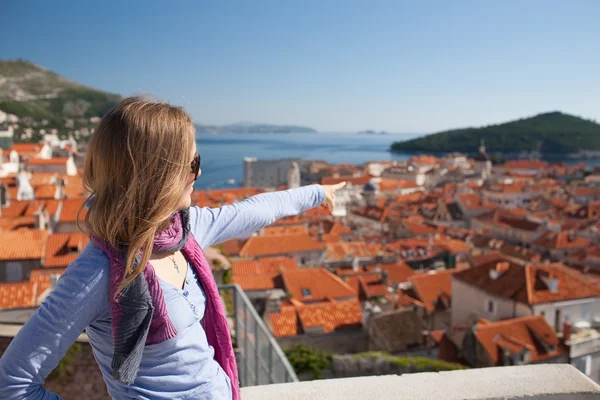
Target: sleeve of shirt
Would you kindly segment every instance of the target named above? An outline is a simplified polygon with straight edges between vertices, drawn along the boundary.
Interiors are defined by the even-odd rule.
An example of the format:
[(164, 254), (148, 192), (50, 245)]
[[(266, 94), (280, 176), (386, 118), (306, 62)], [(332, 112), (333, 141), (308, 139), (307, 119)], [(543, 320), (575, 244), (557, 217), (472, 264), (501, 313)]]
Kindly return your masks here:
[(271, 224), (281, 218), (297, 214), (320, 205), (325, 199), (325, 191), (321, 185), (309, 185), (298, 188), (256, 195), (237, 203), (219, 208), (208, 208), (190, 207), (190, 213), (191, 229), (200, 246), (204, 248), (238, 237), (252, 233), (263, 227)]
[(57, 285), (35, 313), (26, 323), (11, 342), (0, 360), (0, 399), (56, 400), (60, 397), (45, 390), (42, 386), (46, 378), (58, 364), (68, 349), (87, 326), (105, 312), (108, 306), (108, 289), (109, 283), (108, 268), (102, 268), (99, 262), (109, 263), (105, 260), (80, 256), (67, 269), (59, 279)]

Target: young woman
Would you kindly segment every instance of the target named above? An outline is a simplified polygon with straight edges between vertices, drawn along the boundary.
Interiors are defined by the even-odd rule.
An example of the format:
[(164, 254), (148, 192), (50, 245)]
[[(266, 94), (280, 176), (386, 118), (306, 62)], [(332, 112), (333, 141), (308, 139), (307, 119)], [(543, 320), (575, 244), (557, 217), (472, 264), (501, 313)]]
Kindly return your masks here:
[(240, 399), (236, 365), (227, 322), (214, 279), (202, 249), (235, 237), (252, 233), (282, 217), (293, 215), (322, 204), (333, 207), (334, 194), (343, 184), (332, 186), (312, 185), (290, 190), (257, 195), (238, 203), (220, 208), (190, 207), (193, 185), (200, 173), (200, 157), (197, 153), (192, 121), (182, 108), (138, 98), (129, 98), (122, 101), (103, 118), (90, 141), (85, 160), (83, 182), (91, 197), (87, 202), (86, 229), (90, 236), (91, 242), (60, 278), (56, 287), (11, 343), (0, 360), (0, 399), (58, 399), (40, 386), (84, 328), (110, 394), (114, 399)]

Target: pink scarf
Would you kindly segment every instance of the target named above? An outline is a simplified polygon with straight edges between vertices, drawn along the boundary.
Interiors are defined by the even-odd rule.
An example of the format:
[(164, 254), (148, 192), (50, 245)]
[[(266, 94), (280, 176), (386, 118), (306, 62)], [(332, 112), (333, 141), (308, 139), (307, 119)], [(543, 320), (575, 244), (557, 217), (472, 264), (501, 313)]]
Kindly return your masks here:
[[(133, 383), (139, 369), (144, 346), (163, 342), (175, 336), (177, 332), (168, 315), (163, 293), (153, 267), (148, 262), (143, 274), (138, 275), (134, 281), (126, 287), (115, 303), (114, 296), (124, 274), (124, 263), (126, 248), (116, 249), (103, 240), (92, 236), (91, 241), (106, 253), (110, 261), (110, 293), (113, 339), (115, 350), (112, 362), (113, 378), (127, 384)], [(189, 223), (189, 209), (174, 214), (169, 227), (155, 237), (153, 253), (170, 253), (180, 250), (196, 271), (206, 297), (206, 309), (202, 324), (209, 343), (215, 350), (215, 359), (226, 373), (231, 382), (233, 400), (239, 400), (240, 396), (236, 361), (225, 311), (209, 264), (202, 250), (190, 232)], [(135, 259), (139, 262), (141, 254)]]

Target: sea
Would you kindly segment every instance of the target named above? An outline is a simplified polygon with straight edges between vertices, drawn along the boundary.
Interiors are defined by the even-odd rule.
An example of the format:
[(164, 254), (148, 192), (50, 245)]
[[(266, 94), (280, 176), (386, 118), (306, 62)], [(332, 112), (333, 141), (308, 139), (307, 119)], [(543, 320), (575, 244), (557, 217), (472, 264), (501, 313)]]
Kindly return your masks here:
[[(240, 187), (243, 182), (243, 157), (251, 157), (262, 159), (299, 158), (313, 160), (321, 160), (331, 163), (349, 163), (360, 164), (367, 161), (386, 160), (405, 160), (413, 156), (413, 153), (393, 153), (388, 150), (393, 142), (411, 139), (423, 135), (418, 133), (412, 134), (408, 133), (398, 134), (393, 133), (381, 134), (333, 133), (232, 133), (215, 135), (199, 134), (196, 139), (198, 151), (201, 155), (201, 163), (202, 173), (194, 186), (201, 190)], [(553, 162), (565, 161), (569, 164), (581, 161), (587, 162), (590, 167), (600, 164), (600, 160), (554, 159), (545, 160)]]
[(350, 163), (359, 164), (367, 161), (382, 160), (407, 160), (412, 154), (393, 153), (388, 150), (393, 142), (410, 139), (419, 136), (419, 134), (395, 134), (319, 133), (251, 133), (233, 134), (214, 135), (202, 134), (196, 137), (197, 149), (201, 156), (201, 165), (202, 173), (195, 185), (196, 189), (238, 188), (243, 182), (243, 157), (253, 157), (261, 159), (299, 158), (313, 160), (321, 160), (332, 163)]

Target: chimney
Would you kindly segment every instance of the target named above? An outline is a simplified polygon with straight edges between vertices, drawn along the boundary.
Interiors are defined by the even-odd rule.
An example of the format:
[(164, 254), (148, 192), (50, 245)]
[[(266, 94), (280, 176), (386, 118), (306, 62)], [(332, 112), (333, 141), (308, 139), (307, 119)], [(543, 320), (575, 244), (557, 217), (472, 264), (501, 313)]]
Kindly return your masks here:
[(0, 208), (8, 206), (9, 204), (8, 194), (6, 185), (4, 183), (0, 183)]
[(68, 176), (74, 176), (78, 175), (77, 167), (73, 157), (73, 153), (71, 152), (70, 151), (69, 156), (66, 165), (66, 171)]
[(265, 313), (268, 314), (276, 313), (280, 313), (281, 309), (281, 305), (282, 299), (286, 297), (286, 295), (284, 291), (280, 289), (276, 289), (271, 292), (267, 298), (266, 301)]
[(51, 288), (53, 289), (55, 288), (59, 279), (60, 274), (53, 274), (50, 276), (50, 280)]
[(65, 198), (63, 190), (64, 184), (64, 180), (60, 179), (57, 179), (55, 192), (54, 199), (59, 200)]
[(354, 272), (358, 272), (360, 266), (359, 259), (358, 257), (354, 256), (352, 259), (352, 269)]
[(49, 227), (49, 220), (50, 220), (48, 211), (46, 210), (45, 206), (41, 206), (35, 213), (34, 215), (35, 217), (35, 228), (41, 230), (47, 230)]
[(563, 340), (566, 342), (568, 342), (570, 338), (572, 325), (568, 322), (564, 322), (563, 327)]
[(559, 282), (557, 278), (555, 277), (551, 277), (548, 281), (548, 288), (550, 292), (554, 293), (558, 292)]
[(387, 288), (389, 284), (389, 272), (386, 270), (382, 270), (381, 273), (381, 279), (384, 286), (385, 287)]
[(510, 265), (511, 264), (507, 261), (502, 261), (497, 263), (494, 267), (489, 270), (489, 278), (493, 280), (497, 280), (498, 279), (509, 269)]

